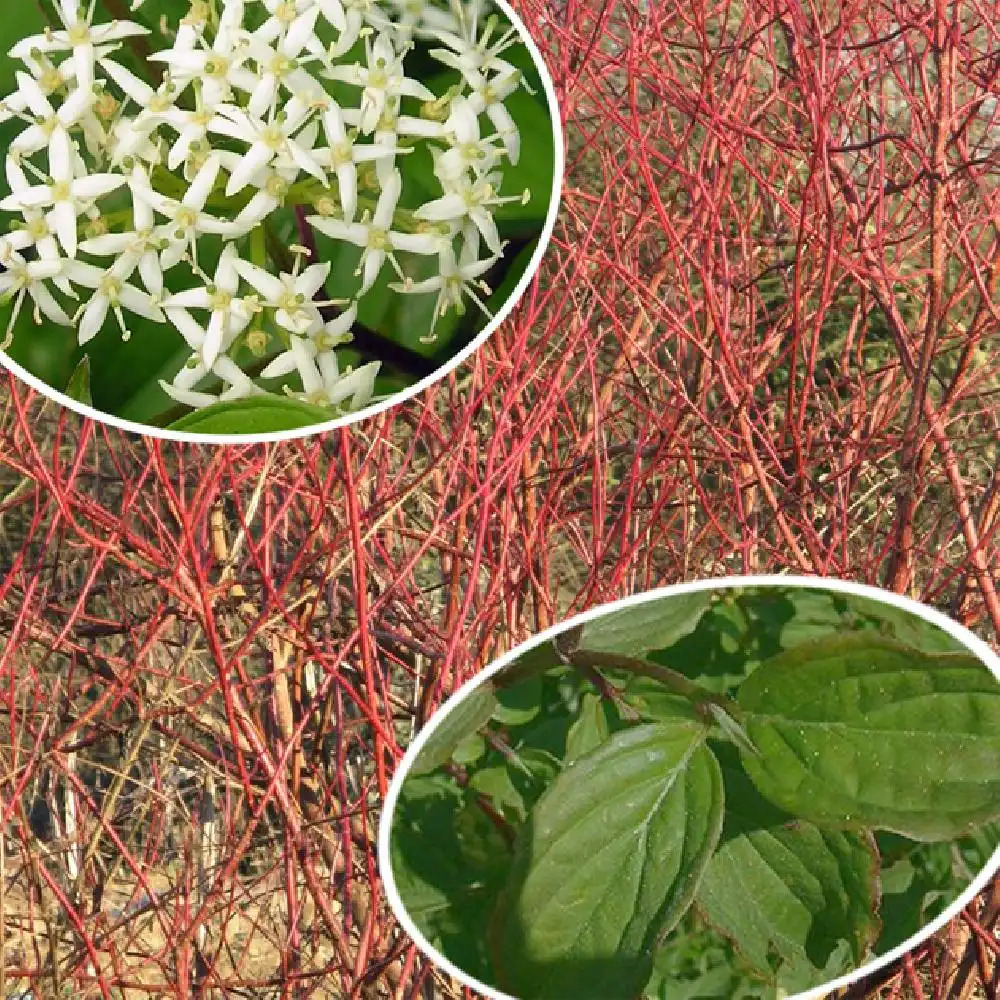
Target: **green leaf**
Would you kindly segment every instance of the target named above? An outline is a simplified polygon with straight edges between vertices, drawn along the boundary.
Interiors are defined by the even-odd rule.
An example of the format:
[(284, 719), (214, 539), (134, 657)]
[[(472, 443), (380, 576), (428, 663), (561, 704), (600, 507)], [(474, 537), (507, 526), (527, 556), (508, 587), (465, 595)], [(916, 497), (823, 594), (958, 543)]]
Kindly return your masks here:
[(632, 1000), (649, 980), (654, 949), (687, 909), (721, 830), (723, 799), (721, 774), (716, 760), (705, 745), (705, 727), (694, 724), (645, 725), (622, 731), (560, 773), (538, 800), (527, 823), (520, 829), (507, 884), (491, 926), (491, 952), (500, 987), (525, 1000)]
[(445, 714), (425, 743), (410, 771), (411, 776), (429, 773), (450, 760), (457, 747), (469, 736), (475, 733), (490, 720), (498, 704), (492, 686), (488, 682), (476, 688)]
[(578, 647), (590, 650), (612, 652), (627, 656), (640, 656), (648, 651), (666, 648), (695, 629), (701, 617), (710, 606), (710, 591), (677, 594), (620, 609), (584, 623)]
[(84, 356), (79, 363), (70, 378), (64, 390), (65, 395), (74, 400), (92, 406), (92, 401), (90, 389), (90, 364), (88, 356)]
[(498, 704), (494, 714), (496, 721), (507, 726), (520, 726), (530, 721), (539, 714), (542, 689), (542, 677), (536, 676), (524, 680), (514, 685), (499, 690), (496, 694)]
[(834, 632), (875, 631), (926, 652), (965, 652), (962, 644), (938, 626), (908, 610), (857, 594), (813, 588), (762, 587), (755, 595), (755, 604), (767, 623), (779, 635), (782, 648), (789, 649), (801, 643), (828, 636)]
[(590, 752), (609, 738), (609, 727), (605, 713), (603, 699), (596, 694), (586, 693), (582, 698), (578, 716), (571, 726), (567, 735), (565, 759), (567, 764)]
[(447, 775), (407, 777), (392, 817), (391, 864), (396, 886), (406, 911), (430, 942), (468, 973), (484, 979), (490, 975), (486, 941), (491, 901), (500, 891), (512, 855), (507, 844), (479, 807), (468, 800)]
[(188, 414), (169, 425), (169, 429), (202, 434), (255, 434), (290, 430), (330, 421), (335, 416), (331, 411), (293, 399), (275, 396), (255, 396), (249, 398), (219, 403)]
[[(797, 986), (817, 985), (862, 963), (878, 933), (878, 867), (872, 838), (855, 833), (826, 830), (784, 814), (766, 801), (747, 778), (734, 748), (721, 746), (716, 749), (725, 781), (726, 818), (721, 844), (707, 868), (697, 892), (696, 904), (713, 927), (733, 940), (742, 955), (762, 974), (770, 974), (775, 959), (787, 970), (796, 970)], [(829, 967), (840, 956), (841, 967)], [(789, 988), (778, 973), (778, 985)]]
[(784, 809), (819, 824), (848, 828), (872, 827), (891, 830), (921, 841), (953, 838), (1000, 814), (1000, 687), (988, 669), (971, 654), (927, 654), (872, 633), (857, 633), (806, 643), (763, 663), (742, 686), (738, 695), (747, 731), (760, 755), (743, 754), (744, 766), (761, 793)]

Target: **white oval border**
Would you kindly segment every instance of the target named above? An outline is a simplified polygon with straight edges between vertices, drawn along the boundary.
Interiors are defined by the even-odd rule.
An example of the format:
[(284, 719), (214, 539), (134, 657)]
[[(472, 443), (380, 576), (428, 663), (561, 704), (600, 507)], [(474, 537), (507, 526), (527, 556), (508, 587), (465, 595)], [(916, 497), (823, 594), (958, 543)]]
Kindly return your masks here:
[(0, 364), (42, 395), (85, 417), (138, 435), (185, 443), (223, 445), (240, 445), (295, 440), (332, 431), (379, 414), (411, 398), (446, 376), (480, 347), (518, 304), (538, 270), (551, 238), (561, 203), (565, 158), (565, 141), (560, 109), (553, 80), (546, 62), (523, 21), (507, 0), (492, 0), (508, 18), (532, 56), (546, 95), (554, 145), (554, 166), (549, 206), (536, 248), (523, 274), (502, 307), (470, 344), (436, 370), (408, 388), (395, 393), (384, 401), (345, 416), (291, 430), (256, 434), (218, 435), (180, 432), (119, 418), (72, 399), (31, 373), (0, 350)]
[[(411, 939), (434, 963), (467, 986), (494, 1000), (518, 1000), (469, 976), (431, 946), (409, 916), (401, 901), (392, 872), (389, 841), (391, 821), (403, 782), (424, 745), (447, 714), (482, 682), (528, 651), (566, 630), (619, 609), (680, 594), (741, 587), (768, 586), (800, 587), (840, 592), (870, 598), (909, 612), (944, 629), (981, 660), (1000, 683), (1000, 657), (983, 641), (943, 613), (906, 597), (871, 586), (830, 578), (790, 575), (761, 575), (712, 578), (665, 587), (631, 596), (587, 610), (534, 636), (504, 655), (467, 682), (436, 711), (431, 721), (420, 731), (398, 766), (384, 802), (378, 836), (378, 863), (386, 895), (396, 917)], [(941, 914), (900, 945), (849, 974), (802, 993), (787, 996), (787, 1000), (816, 1000), (890, 964), (912, 950), (947, 924), (985, 888), (1000, 866), (1000, 849), (999, 845), (989, 861), (961, 895)]]

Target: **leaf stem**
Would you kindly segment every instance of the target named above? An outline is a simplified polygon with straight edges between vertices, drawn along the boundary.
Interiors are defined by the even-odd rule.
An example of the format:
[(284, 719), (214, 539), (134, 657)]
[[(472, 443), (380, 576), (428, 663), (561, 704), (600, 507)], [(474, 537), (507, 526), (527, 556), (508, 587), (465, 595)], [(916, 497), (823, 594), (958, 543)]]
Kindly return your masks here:
[(612, 669), (649, 677), (661, 683), (670, 691), (698, 705), (709, 703), (717, 704), (731, 714), (735, 714), (739, 711), (730, 699), (707, 690), (677, 671), (663, 665), (610, 652), (576, 649), (568, 655), (569, 664), (579, 669)]

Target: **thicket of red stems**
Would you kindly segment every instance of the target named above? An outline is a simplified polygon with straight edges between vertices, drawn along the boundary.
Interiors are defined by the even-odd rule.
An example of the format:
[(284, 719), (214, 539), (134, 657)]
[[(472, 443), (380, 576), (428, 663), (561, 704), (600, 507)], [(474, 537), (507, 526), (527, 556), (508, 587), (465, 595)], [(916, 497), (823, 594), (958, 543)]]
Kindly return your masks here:
[[(5, 853), (5, 982), (76, 996), (348, 997), (450, 995), (454, 989), (401, 935), (383, 896), (373, 848), (380, 802), (411, 734), (452, 690), (509, 647), (576, 610), (658, 585), (712, 575), (776, 571), (826, 575), (877, 584), (932, 603), (995, 643), (998, 636), (1000, 351), (998, 294), (1000, 5), (995, 0), (924, 3), (620, 3), (523, 1), (519, 10), (547, 61), (561, 102), (568, 147), (562, 210), (540, 274), (511, 318), (458, 370), (403, 406), (342, 431), (276, 446), (213, 448), (138, 439), (58, 410), (10, 378), (3, 393), (0, 771)], [(990, 900), (975, 903), (935, 946), (922, 948), (895, 979), (894, 995), (957, 995), (990, 968), (997, 948)]]

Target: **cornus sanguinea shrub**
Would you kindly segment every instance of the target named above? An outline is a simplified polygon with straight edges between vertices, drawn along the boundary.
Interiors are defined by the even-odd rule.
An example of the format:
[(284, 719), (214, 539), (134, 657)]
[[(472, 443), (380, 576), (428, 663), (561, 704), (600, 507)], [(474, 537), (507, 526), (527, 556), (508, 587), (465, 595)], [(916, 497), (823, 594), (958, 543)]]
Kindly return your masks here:
[[(356, 410), (387, 393), (394, 379), (424, 373), (440, 333), (448, 345), (467, 310), (476, 315), (468, 329), (481, 329), (497, 302), (486, 276), (516, 278), (497, 216), (508, 206), (544, 215), (551, 194), (546, 184), (514, 188), (524, 138), (512, 108), (516, 94), (537, 111), (545, 100), (525, 78), (531, 59), (517, 32), (487, 0), (344, 3), (332, 0), (194, 0), (175, 18), (158, 10), (156, 27), (104, 17), (96, 1), (61, 0), (56, 24), (13, 45), (16, 88), (0, 105), (0, 120), (19, 123), (4, 160), (8, 192), (0, 209), (14, 218), (0, 244), (0, 290), (12, 305), (3, 346), (8, 348), (25, 304), (36, 320), (73, 328), (88, 363), (68, 385), (71, 394), (87, 393), (87, 370), (103, 363), (114, 339), (139, 341), (130, 358), (159, 377), (160, 389), (185, 409), (265, 397), (211, 420), (189, 418), (181, 427), (253, 430), (244, 420), (297, 426)], [(418, 298), (422, 306), (390, 314), (361, 353), (342, 350), (366, 317), (388, 315), (384, 302)], [(175, 360), (142, 350), (150, 325), (169, 327), (179, 352)], [(531, 136), (535, 164), (551, 162), (552, 128)], [(378, 337), (387, 340), (388, 358), (378, 358)]]
[[(176, 999), (214, 993), (265, 1000), (291, 992), (307, 998), (469, 995), (415, 946), (389, 908), (373, 841), (388, 782), (416, 731), (454, 690), (513, 645), (582, 609), (673, 581), (734, 572), (817, 573), (878, 584), (941, 609), (995, 645), (1000, 618), (995, 567), (1000, 563), (996, 291), (997, 1), (941, 5), (769, 3), (517, 0), (516, 8), (543, 52), (563, 107), (569, 150), (563, 208), (540, 276), (518, 308), (462, 367), (393, 410), (335, 433), (274, 447), (206, 448), (145, 439), (83, 420), (10, 377), (0, 390), (0, 811), (6, 833), (6, 992), (110, 998), (144, 991)], [(881, 1000), (977, 997), (995, 980), (997, 887), (890, 968)], [(698, 922), (694, 907), (657, 957), (671, 981), (704, 977), (699, 992), (729, 1000), (734, 947)], [(885, 869), (881, 920), (904, 928), (955, 870), (945, 843), (912, 853), (913, 897), (903, 861)], [(35, 353), (75, 334), (52, 323), (34, 328), (26, 300), (9, 355), (65, 385), (77, 357), (43, 368)], [(75, 802), (80, 880), (68, 880), (66, 838), (38, 839), (27, 816), (47, 796), (62, 831), (65, 801)], [(2, 51), (38, 28), (34, 1), (2, 5)], [(155, 346), (158, 328), (133, 315), (133, 339), (123, 345), (113, 319), (106, 334), (124, 351)], [(121, 362), (93, 390), (133, 397), (133, 365)], [(132, 16), (154, 31), (173, 0), (151, 1)], [(107, 782), (132, 759), (119, 796), (92, 797), (97, 776)], [(0, 94), (14, 91), (20, 62), (0, 58)], [(287, 678), (292, 711), (278, 726), (281, 681)], [(0, 126), (0, 150), (24, 127), (17, 119)], [(275, 635), (293, 643), (288, 660), (273, 659)], [(128, 2), (102, 0), (102, 8), (126, 19)], [(231, 548), (215, 549), (218, 511)], [(398, 303), (434, 305), (432, 296), (398, 296)], [(527, 137), (517, 172), (532, 164)]]
[[(634, 1000), (639, 997), (788, 995), (817, 987), (886, 952), (941, 912), (993, 856), (1000, 830), (1000, 683), (983, 661), (949, 633), (909, 610), (852, 593), (780, 586), (676, 594), (605, 614), (528, 651), (446, 709), (397, 781), (398, 799), (387, 818), (388, 856), (401, 905), (427, 941), (471, 976), (522, 1000)], [(699, 964), (685, 970), (685, 957), (701, 952)]]

